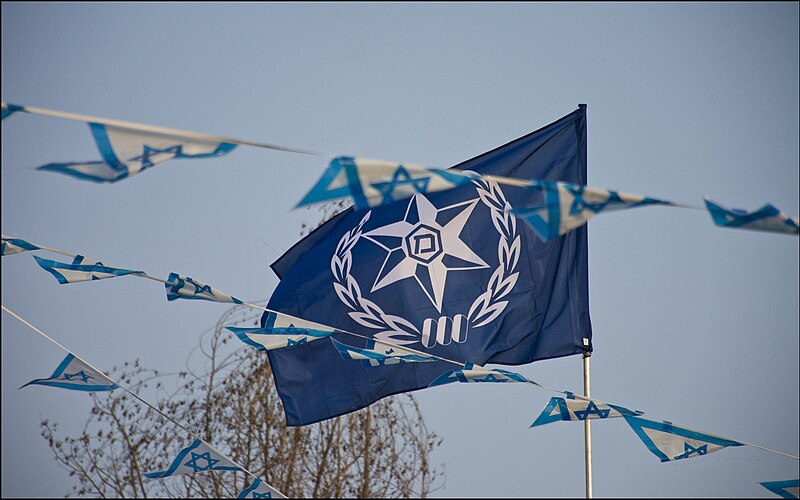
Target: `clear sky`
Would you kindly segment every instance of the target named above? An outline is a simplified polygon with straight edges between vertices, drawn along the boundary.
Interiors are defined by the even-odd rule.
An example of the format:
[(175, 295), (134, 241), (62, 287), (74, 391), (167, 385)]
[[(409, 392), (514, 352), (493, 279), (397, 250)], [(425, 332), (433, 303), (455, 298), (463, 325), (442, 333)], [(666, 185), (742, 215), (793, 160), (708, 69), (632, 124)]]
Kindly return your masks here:
[[(539, 128), (587, 103), (589, 184), (698, 205), (706, 193), (723, 204), (752, 210), (768, 202), (795, 216), (798, 208), (798, 3), (667, 4), (527, 4), (521, 3), (349, 4), (2, 3), (2, 100), (8, 102), (332, 152), (447, 167)], [(602, 215), (589, 222), (590, 303), (594, 330), (592, 395), (677, 423), (797, 455), (799, 438), (798, 237), (716, 228), (702, 211), (654, 207)], [(327, 166), (322, 158), (243, 147), (220, 159), (171, 161), (115, 185), (99, 185), (32, 169), (44, 163), (100, 159), (86, 125), (32, 115), (16, 115), (2, 124), (2, 233), (164, 277), (172, 271), (190, 275), (238, 297), (254, 301), (268, 297), (278, 280), (267, 266), (298, 239), (301, 223), (319, 220), (317, 209), (290, 210)], [(580, 496), (584, 493), (582, 424), (562, 423), (527, 429), (553, 394), (519, 385), (458, 384), (416, 392), (429, 427), (445, 438), (433, 458), (447, 466), (446, 496)], [(139, 358), (146, 367), (179, 371), (200, 335), (215, 323), (227, 306), (198, 300), (167, 303), (163, 287), (150, 281), (125, 278), (61, 286), (27, 254), (2, 258), (2, 303), (102, 370)], [(42, 417), (61, 423), (64, 432), (78, 432), (91, 407), (87, 395), (43, 387), (17, 388), (31, 379), (48, 376), (65, 354), (6, 314), (2, 314), (2, 496), (63, 496), (72, 484), (38, 433)], [(757, 482), (798, 478), (798, 462), (748, 447), (729, 449), (701, 458), (661, 464), (620, 419), (593, 424), (595, 496), (774, 496)], [(581, 392), (581, 358), (571, 357), (520, 366), (517, 371), (548, 386)]]

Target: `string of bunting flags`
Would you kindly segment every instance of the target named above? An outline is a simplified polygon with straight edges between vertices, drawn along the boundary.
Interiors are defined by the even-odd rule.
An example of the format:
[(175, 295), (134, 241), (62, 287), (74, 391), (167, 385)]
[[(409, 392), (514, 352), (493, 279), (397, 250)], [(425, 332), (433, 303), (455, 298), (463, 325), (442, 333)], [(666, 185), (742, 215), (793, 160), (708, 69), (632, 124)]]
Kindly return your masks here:
[[(645, 416), (644, 412), (540, 384), (515, 372), (482, 366), (490, 363), (515, 364), (592, 351), (588, 303), (585, 223), (596, 214), (646, 206), (660, 206), (706, 211), (716, 226), (800, 235), (800, 220), (768, 204), (756, 210), (728, 209), (706, 196), (701, 207), (586, 185), (585, 106), (547, 126), (450, 169), (331, 154), (292, 147), (3, 103), (2, 119), (23, 112), (87, 123), (101, 158), (93, 161), (50, 163), (37, 168), (97, 183), (115, 183), (171, 159), (199, 159), (225, 156), (241, 145), (328, 158), (328, 167), (295, 208), (335, 200), (350, 199), (354, 208), (337, 220), (327, 224), (292, 248), (271, 266), (282, 280), (266, 307), (250, 304), (193, 278), (173, 272), (165, 279), (2, 235), (2, 256), (44, 249), (73, 259), (69, 263), (33, 256), (38, 265), (64, 284), (129, 276), (149, 279), (164, 284), (168, 301), (187, 299), (237, 304), (263, 311), (260, 328), (227, 327), (240, 341), (269, 355), (289, 426), (304, 425), (353, 411), (389, 394), (453, 383), (521, 383), (558, 393), (529, 427), (564, 421), (622, 418), (651, 452), (663, 462), (706, 455), (728, 447), (748, 446), (795, 459), (800, 457)], [(479, 255), (494, 251), (484, 245), (478, 253), (460, 236), (477, 205), (489, 209), (482, 226), (498, 230), (497, 266), (485, 288), (471, 285), (478, 295), (466, 314), (443, 313), (445, 281), (449, 272), (492, 267)], [(427, 298), (413, 307), (425, 311), (419, 328), (403, 317), (388, 313), (366, 296), (353, 275), (353, 248), (361, 238), (376, 245), (372, 261), (381, 267), (370, 294), (410, 277)], [(145, 474), (151, 479), (208, 470), (241, 470), (256, 478), (239, 496), (282, 495), (184, 428), (195, 438), (165, 470)], [(23, 386), (40, 385), (86, 391), (110, 391), (120, 387), (111, 379), (62, 347), (68, 354), (50, 377), (31, 381)], [(524, 321), (510, 299), (536, 305), (540, 295), (510, 294), (522, 280), (536, 280), (536, 287), (553, 309), (572, 311), (557, 321), (545, 308), (525, 311)], [(494, 346), (464, 345), (470, 329), (487, 328), (500, 314), (519, 325), (490, 334)], [(796, 494), (797, 485), (790, 480), (760, 484), (781, 496)], [(322, 301), (310, 300), (323, 273), (336, 290)], [(318, 379), (324, 401), (310, 397), (302, 380)], [(568, 334), (560, 344), (535, 339), (550, 334), (541, 324)], [(339, 380), (352, 380), (354, 390), (337, 400)], [(538, 237), (522, 244), (518, 219)], [(306, 358), (318, 360), (310, 365), (301, 360), (296, 346), (311, 343)], [(478, 196), (466, 201), (459, 197), (465, 188), (474, 189)], [(323, 366), (335, 367), (329, 380), (323, 376)], [(348, 330), (361, 327), (374, 334), (365, 336)], [(2, 306), (4, 310), (49, 339), (46, 335)], [(418, 342), (430, 350), (423, 352), (408, 346)], [(559, 272), (563, 288), (556, 288), (555, 276)], [(437, 205), (426, 199), (429, 194), (439, 198)], [(344, 340), (361, 339), (359, 346)], [(401, 378), (399, 365), (408, 365)], [(350, 326), (336, 329), (327, 323)], [(530, 257), (520, 250), (527, 244)]]
[[(389, 340), (378, 340), (345, 330), (305, 320), (242, 301), (196, 280), (171, 273), (168, 280), (161, 280), (140, 272), (106, 266), (78, 255), (72, 265), (34, 257), (40, 266), (54, 275), (60, 284), (83, 282), (128, 275), (147, 278), (165, 283), (170, 301), (181, 298), (233, 303), (265, 311), (267, 319), (263, 327), (253, 328), (225, 327), (244, 343), (261, 351), (272, 351), (328, 338), (343, 359), (357, 361), (367, 368), (393, 364), (441, 361), (458, 366), (443, 373), (429, 384), (429, 388), (452, 383), (498, 383), (519, 382), (562, 394), (566, 397), (553, 397), (532, 424), (531, 428), (558, 421), (584, 421), (588, 419), (605, 419), (622, 417), (649, 450), (663, 462), (702, 456), (728, 447), (749, 446), (772, 453), (800, 460), (797, 456), (675, 424), (670, 421), (645, 418), (644, 412), (605, 402), (595, 397), (589, 398), (573, 392), (545, 386), (513, 371), (459, 362), (399, 345)], [(70, 353), (49, 379), (38, 379), (28, 383), (83, 390), (112, 390), (117, 387), (115, 382)], [(181, 461), (191, 452), (193, 457), (200, 454), (195, 449), (208, 454), (211, 446), (199, 439), (184, 449), (168, 470), (146, 474), (151, 478), (188, 473), (193, 467)], [(3, 236), (3, 256), (21, 252), (16, 249), (36, 250), (48, 248), (21, 239)], [(352, 346), (334, 338), (335, 333), (367, 340), (364, 348)], [(224, 468), (233, 466), (221, 460), (215, 470), (240, 470)], [(58, 251), (62, 255), (73, 255), (67, 252)]]
[[(411, 164), (344, 156), (291, 147), (95, 117), (34, 107), (2, 103), (2, 119), (19, 112), (80, 121), (88, 124), (102, 161), (52, 163), (40, 166), (38, 170), (59, 172), (78, 179), (104, 183), (113, 183), (130, 177), (170, 159), (192, 159), (225, 156), (240, 145), (325, 157), (332, 159), (318, 181), (296, 207), (350, 197), (358, 211), (411, 197), (416, 193), (430, 193), (451, 189), (475, 180), (478, 174), (452, 169), (440, 169)], [(530, 193), (528, 204), (510, 210), (512, 214), (526, 221), (545, 242), (557, 237), (583, 224), (598, 213), (645, 206), (664, 206), (702, 210), (702, 208), (655, 198), (563, 182), (518, 179), (510, 177), (487, 175), (485, 179), (526, 190)], [(770, 204), (751, 211), (734, 208), (729, 209), (706, 197), (705, 207), (716, 226), (800, 235), (800, 219), (796, 216), (789, 216)]]
[(149, 479), (160, 479), (176, 475), (185, 475), (208, 471), (230, 471), (246, 473), (253, 478), (252, 483), (240, 493), (237, 498), (287, 498), (282, 493), (245, 468), (241, 466), (177, 421), (127, 388), (121, 385), (59, 343), (11, 310), (2, 304), (2, 309), (25, 325), (68, 353), (50, 377), (45, 379), (35, 379), (23, 385), (20, 389), (32, 385), (39, 385), (88, 392), (101, 392), (121, 389), (129, 394), (170, 422), (186, 432), (194, 439), (190, 445), (180, 450), (166, 470), (149, 472), (142, 474)]

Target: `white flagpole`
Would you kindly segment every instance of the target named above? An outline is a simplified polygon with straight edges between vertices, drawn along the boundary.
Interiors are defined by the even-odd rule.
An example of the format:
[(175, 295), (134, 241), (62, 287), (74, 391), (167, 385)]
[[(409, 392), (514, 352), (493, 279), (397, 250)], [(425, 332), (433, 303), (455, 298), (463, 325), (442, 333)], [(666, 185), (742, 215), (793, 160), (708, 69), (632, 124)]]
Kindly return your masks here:
[[(592, 498), (592, 462), (591, 419), (586, 418), (584, 422), (585, 440), (585, 474), (586, 496), (587, 500)], [(585, 353), (583, 356), (584, 393), (588, 399), (590, 396), (590, 359), (591, 353)]]

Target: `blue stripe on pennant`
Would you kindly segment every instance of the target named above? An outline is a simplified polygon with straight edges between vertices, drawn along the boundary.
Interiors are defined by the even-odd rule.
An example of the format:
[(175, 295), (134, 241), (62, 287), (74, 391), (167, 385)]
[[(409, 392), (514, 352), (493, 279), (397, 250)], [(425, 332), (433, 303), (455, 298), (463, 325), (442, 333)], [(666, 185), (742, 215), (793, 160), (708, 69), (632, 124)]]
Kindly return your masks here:
[(89, 392), (96, 392), (111, 391), (120, 387), (116, 384), (106, 385), (81, 385), (74, 383), (53, 381), (46, 379), (38, 379), (27, 383), (24, 387), (28, 385), (40, 385)]
[[(129, 270), (104, 266), (100, 263), (87, 265), (82, 265), (78, 263), (68, 264), (41, 258), (34, 255), (33, 257), (39, 265), (41, 267), (52, 274), (56, 278), (60, 284), (65, 284), (72, 283), (63, 274), (59, 273), (56, 269), (72, 270), (89, 274), (96, 272), (100, 273), (109, 274), (116, 276), (123, 276), (133, 274), (145, 274), (141, 271)], [(79, 262), (84, 258), (81, 256), (77, 256), (74, 262)], [(101, 279), (94, 277), (92, 279)]]
[(799, 498), (786, 490), (790, 488), (800, 488), (800, 479), (795, 479), (791, 480), (766, 482), (760, 482), (760, 484), (772, 492), (786, 499), (795, 499)]
[(10, 238), (4, 238), (2, 242), (2, 255), (5, 255), (5, 249), (7, 248), (7, 244), (10, 244), (28, 251), (40, 249), (41, 248), (22, 239)]
[(331, 161), (322, 176), (312, 188), (296, 206), (297, 208), (319, 202), (342, 198), (350, 197), (351, 189), (348, 183), (338, 188), (330, 189), (329, 187), (340, 173), (343, 168), (343, 162), (352, 162), (354, 158), (348, 157), (337, 157)]
[[(51, 163), (36, 168), (36, 170), (49, 171), (55, 172), (71, 176), (82, 180), (86, 180), (101, 183), (113, 183), (128, 177), (129, 175), (127, 168), (123, 171), (117, 171), (105, 162), (72, 162), (70, 163)], [(70, 167), (78, 165), (105, 166), (118, 173), (114, 177), (106, 176), (94, 175), (76, 170)]]
[(244, 498), (247, 498), (250, 493), (255, 490), (260, 486), (261, 482), (260, 478), (256, 478), (253, 483), (241, 492), (240, 491), (239, 495), (236, 497), (240, 499)]
[(342, 157), (341, 162), (345, 171), (352, 199), (353, 199), (355, 210), (364, 210), (370, 208), (370, 205), (363, 191), (363, 189), (354, 158)]
[(183, 459), (194, 449), (195, 449), (201, 445), (202, 441), (196, 438), (195, 441), (189, 446), (180, 451), (175, 459), (167, 470), (149, 473), (145, 473), (144, 476), (150, 478), (158, 478), (167, 477), (173, 475), (177, 468), (183, 464)]
[(673, 426), (671, 422), (666, 421), (658, 422), (645, 419), (629, 415), (623, 414), (623, 416), (634, 431), (645, 444), (650, 451), (658, 457), (663, 462), (671, 461), (672, 459), (662, 452), (652, 440), (644, 431), (644, 427), (650, 429), (678, 436), (724, 447), (733, 446), (743, 446), (743, 444), (735, 441)]
[(244, 330), (249, 330), (251, 329), (229, 327), (225, 327), (233, 333), (243, 342), (254, 347), (260, 351), (267, 351), (267, 349), (262, 345), (252, 340), (247, 334)]
[(107, 164), (115, 170), (127, 173), (128, 167), (119, 160), (108, 137), (108, 133), (105, 125), (94, 123), (88, 123), (89, 126), (99, 151), (105, 162)]
[[(558, 421), (571, 420), (564, 398), (552, 397), (543, 411), (529, 427), (530, 428)], [(558, 414), (553, 414), (553, 411), (558, 408)]]
[(2, 110), (2, 116), (0, 119), (4, 120), (8, 117), (17, 112), (21, 111), (25, 111), (25, 108), (22, 106), (11, 104), (4, 104)]

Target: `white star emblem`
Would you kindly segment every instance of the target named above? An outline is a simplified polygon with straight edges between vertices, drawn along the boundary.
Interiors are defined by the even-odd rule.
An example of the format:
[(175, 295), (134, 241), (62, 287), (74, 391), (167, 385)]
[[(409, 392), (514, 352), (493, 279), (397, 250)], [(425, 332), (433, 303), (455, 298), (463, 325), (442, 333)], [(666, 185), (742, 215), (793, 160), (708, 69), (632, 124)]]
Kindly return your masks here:
[(389, 252), (372, 286), (372, 292), (406, 278), (414, 278), (437, 310), (441, 313), (444, 291), (448, 272), (488, 268), (487, 264), (460, 239), (460, 234), (480, 199), (469, 200), (438, 209), (421, 194), (417, 193), (410, 201), (405, 214), (404, 220), (386, 225), (363, 234), (365, 238)]

